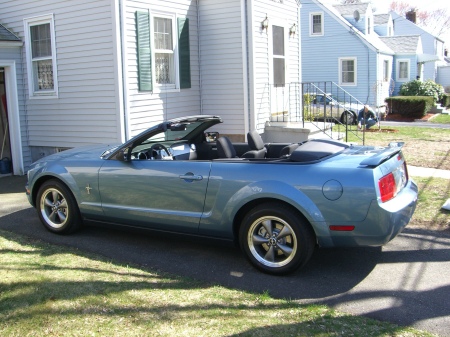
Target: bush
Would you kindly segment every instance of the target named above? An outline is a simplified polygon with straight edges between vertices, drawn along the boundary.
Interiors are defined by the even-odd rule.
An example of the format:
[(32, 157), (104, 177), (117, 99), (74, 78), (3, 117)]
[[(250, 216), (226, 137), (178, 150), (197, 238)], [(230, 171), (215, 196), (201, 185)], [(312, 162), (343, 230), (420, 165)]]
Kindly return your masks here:
[(444, 94), (441, 100), (441, 105), (447, 108), (449, 108), (450, 106), (450, 94)]
[(431, 80), (422, 81), (418, 80), (412, 80), (414, 81), (407, 82), (401, 85), (399, 94), (402, 96), (429, 96), (433, 97), (435, 103), (440, 101), (444, 95), (444, 89), (442, 85), (438, 84)]
[(389, 113), (396, 113), (406, 117), (416, 118), (420, 118), (424, 116), (431, 110), (435, 103), (433, 97), (427, 96), (396, 96), (384, 99), (388, 106)]

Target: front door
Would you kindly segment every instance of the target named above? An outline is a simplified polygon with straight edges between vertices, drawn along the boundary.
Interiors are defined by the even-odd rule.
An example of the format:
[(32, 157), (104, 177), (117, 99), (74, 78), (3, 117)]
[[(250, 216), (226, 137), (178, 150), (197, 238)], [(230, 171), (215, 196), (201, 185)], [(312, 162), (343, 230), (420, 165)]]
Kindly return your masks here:
[(0, 140), (1, 144), (0, 159), (0, 174), (8, 174), (12, 172), (11, 163), (10, 135), (7, 107), (6, 93), (5, 78), (5, 72), (4, 68), (0, 68)]
[(114, 160), (108, 160), (102, 167), (99, 173), (99, 186), (104, 214), (110, 221), (123, 223), (136, 226), (183, 232), (196, 233), (203, 210), (211, 163), (207, 161), (147, 160), (134, 160), (126, 162)]

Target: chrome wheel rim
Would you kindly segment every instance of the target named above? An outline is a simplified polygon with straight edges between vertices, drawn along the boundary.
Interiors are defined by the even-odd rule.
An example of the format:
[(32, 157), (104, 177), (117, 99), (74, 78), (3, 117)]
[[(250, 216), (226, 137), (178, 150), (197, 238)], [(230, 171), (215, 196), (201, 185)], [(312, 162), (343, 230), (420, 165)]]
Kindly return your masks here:
[(52, 188), (45, 191), (42, 195), (40, 202), (40, 206), (41, 214), (46, 223), (53, 228), (58, 229), (62, 227), (66, 224), (68, 220), (69, 212), (68, 206), (64, 195), (60, 193), (57, 189)]
[(250, 251), (257, 261), (268, 267), (281, 267), (286, 265), (292, 261), (296, 255), (298, 247), (297, 238), (293, 229), (287, 222), (280, 218), (271, 216), (266, 216), (258, 219), (252, 223), (248, 232), (247, 243)]

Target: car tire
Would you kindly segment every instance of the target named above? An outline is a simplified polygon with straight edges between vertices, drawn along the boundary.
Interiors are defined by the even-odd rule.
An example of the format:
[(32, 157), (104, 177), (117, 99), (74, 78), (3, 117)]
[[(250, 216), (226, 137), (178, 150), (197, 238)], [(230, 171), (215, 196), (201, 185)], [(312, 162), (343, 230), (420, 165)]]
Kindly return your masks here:
[(37, 197), (36, 206), (39, 217), (45, 228), (51, 232), (59, 234), (68, 234), (72, 233), (80, 228), (82, 223), (78, 207), (75, 199), (70, 190), (62, 183), (56, 180), (50, 180), (43, 183), (38, 192)]
[(341, 116), (341, 123), (345, 125), (351, 125), (355, 124), (356, 120), (356, 117), (352, 112), (348, 111), (344, 111)]
[(314, 251), (315, 245), (315, 236), (312, 229), (303, 217), (289, 206), (279, 203), (270, 202), (259, 205), (246, 214), (243, 220), (240, 228), (239, 239), (241, 249), (245, 252), (247, 258), (256, 268), (266, 273), (277, 275), (281, 275), (293, 272), (306, 264), (310, 259)]

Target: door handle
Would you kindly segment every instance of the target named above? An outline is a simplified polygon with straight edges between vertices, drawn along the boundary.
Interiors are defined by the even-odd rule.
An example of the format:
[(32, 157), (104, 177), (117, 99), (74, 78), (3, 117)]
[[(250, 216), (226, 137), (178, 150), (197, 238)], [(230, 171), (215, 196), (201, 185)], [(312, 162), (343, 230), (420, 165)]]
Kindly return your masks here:
[(189, 181), (195, 181), (193, 180), (199, 181), (203, 179), (203, 176), (199, 175), (195, 175), (191, 173), (189, 173), (187, 174), (178, 176), (180, 177), (178, 178)]

